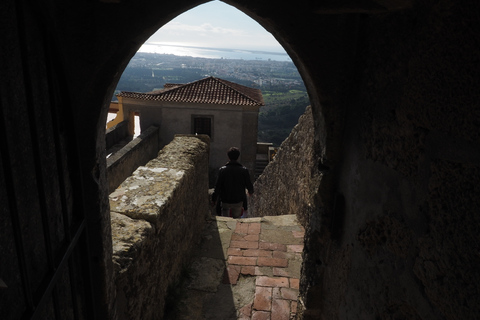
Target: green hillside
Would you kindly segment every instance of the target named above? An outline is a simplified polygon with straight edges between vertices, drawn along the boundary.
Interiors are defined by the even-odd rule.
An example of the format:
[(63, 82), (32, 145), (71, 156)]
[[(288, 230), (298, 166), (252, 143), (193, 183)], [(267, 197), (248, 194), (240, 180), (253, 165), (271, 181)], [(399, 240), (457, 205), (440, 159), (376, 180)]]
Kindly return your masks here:
[(270, 142), (277, 146), (279, 146), (288, 136), (293, 128), (298, 122), (298, 118), (305, 112), (305, 108), (309, 105), (309, 100), (306, 91), (298, 90), (288, 90), (290, 91), (282, 92), (268, 91), (263, 93), (264, 99), (266, 106), (261, 108), (259, 116), (258, 141), (261, 142)]

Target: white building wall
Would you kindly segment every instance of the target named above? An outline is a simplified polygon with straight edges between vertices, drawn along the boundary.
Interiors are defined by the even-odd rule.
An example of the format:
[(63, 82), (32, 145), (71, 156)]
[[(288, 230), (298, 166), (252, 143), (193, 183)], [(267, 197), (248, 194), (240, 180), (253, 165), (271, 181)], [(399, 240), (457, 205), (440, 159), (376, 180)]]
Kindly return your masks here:
[[(140, 112), (140, 124), (142, 131), (154, 124), (160, 128), (160, 139), (161, 147), (168, 144), (173, 139), (175, 134), (192, 134), (193, 129), (192, 122), (192, 115), (203, 116), (208, 116), (213, 118), (212, 127), (212, 133), (210, 149), (210, 165), (213, 169), (224, 165), (228, 160), (226, 153), (230, 147), (238, 147), (242, 152), (242, 141), (244, 144), (245, 139), (243, 135), (251, 136), (246, 140), (255, 141), (255, 147), (257, 133), (255, 129), (250, 132), (243, 132), (244, 112), (242, 106), (226, 105), (207, 105), (208, 109), (205, 105), (182, 103), (163, 102), (160, 106), (158, 101), (146, 101), (124, 98), (123, 105), (126, 114), (129, 112)], [(242, 162), (242, 156), (239, 161)]]

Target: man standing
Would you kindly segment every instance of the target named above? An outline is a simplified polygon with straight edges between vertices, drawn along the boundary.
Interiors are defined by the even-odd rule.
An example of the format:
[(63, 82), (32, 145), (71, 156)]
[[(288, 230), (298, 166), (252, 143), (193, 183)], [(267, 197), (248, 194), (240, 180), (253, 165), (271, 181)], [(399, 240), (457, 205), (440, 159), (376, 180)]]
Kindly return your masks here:
[(229, 161), (226, 165), (220, 168), (214, 194), (213, 201), (218, 200), (222, 202), (222, 216), (229, 216), (229, 212), (231, 208), (232, 218), (241, 218), (243, 203), (246, 197), (245, 189), (248, 190), (249, 195), (252, 195), (254, 191), (252, 182), (251, 182), (249, 173), (247, 168), (243, 166), (237, 161), (240, 155), (240, 152), (238, 148), (233, 147), (228, 150), (227, 154)]

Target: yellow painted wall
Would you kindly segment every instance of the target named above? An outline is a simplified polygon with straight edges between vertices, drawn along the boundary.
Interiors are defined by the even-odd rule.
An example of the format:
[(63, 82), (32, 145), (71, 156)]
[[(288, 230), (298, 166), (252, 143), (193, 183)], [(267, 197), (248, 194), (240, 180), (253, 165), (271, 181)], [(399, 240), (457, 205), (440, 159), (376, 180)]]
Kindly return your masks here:
[(134, 112), (128, 112), (130, 113), (126, 116), (124, 112), (123, 103), (123, 99), (122, 97), (118, 97), (118, 102), (111, 102), (109, 109), (113, 111), (117, 109), (116, 118), (110, 121), (106, 124), (106, 128), (108, 129), (114, 126), (123, 121), (128, 119), (128, 130), (129, 134), (133, 136), (135, 131), (135, 125)]

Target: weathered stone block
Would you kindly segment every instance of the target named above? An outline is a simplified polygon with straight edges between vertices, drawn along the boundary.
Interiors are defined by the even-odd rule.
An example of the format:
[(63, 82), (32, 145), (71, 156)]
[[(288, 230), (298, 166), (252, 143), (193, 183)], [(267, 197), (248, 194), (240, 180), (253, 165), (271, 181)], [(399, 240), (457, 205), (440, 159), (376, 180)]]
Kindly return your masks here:
[(193, 249), (198, 242), (205, 219), (209, 213), (208, 202), (208, 153), (209, 144), (208, 137), (178, 136), (159, 153), (158, 157), (138, 169), (128, 178), (109, 196), (112, 215), (113, 259), (114, 260), (117, 292), (118, 319), (161, 319), (163, 315), (167, 290), (179, 277), (181, 271), (189, 262)]
[(300, 117), (299, 122), (294, 128), (289, 136), (282, 144), (275, 158), (265, 169), (263, 173), (254, 183), (255, 193), (253, 197), (249, 197), (249, 215), (257, 217), (295, 214), (300, 222), (305, 226), (314, 205), (314, 198), (319, 186), (321, 175), (316, 169), (318, 160), (315, 156), (314, 149), (314, 128), (311, 107), (307, 107), (305, 113)]

